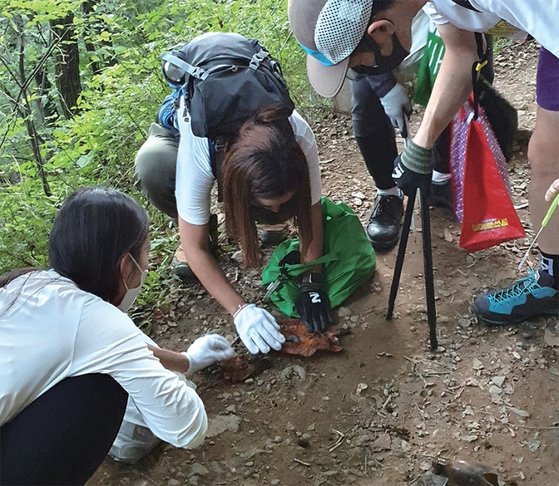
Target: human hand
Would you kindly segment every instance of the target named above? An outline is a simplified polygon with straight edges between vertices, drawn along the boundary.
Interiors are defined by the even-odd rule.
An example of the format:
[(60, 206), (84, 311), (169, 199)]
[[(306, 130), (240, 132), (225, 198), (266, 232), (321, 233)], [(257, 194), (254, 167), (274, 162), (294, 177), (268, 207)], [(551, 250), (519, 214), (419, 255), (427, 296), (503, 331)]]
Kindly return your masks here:
[(394, 128), (398, 128), (402, 134), (407, 133), (406, 120), (411, 115), (411, 103), (407, 91), (400, 83), (396, 83), (392, 89), (382, 97), (379, 99), (382, 105), (386, 114), (389, 118)]
[(546, 202), (550, 202), (555, 198), (558, 193), (559, 195), (559, 179), (556, 179), (550, 186), (548, 190), (546, 191), (545, 196), (545, 200)]
[(205, 368), (217, 362), (229, 359), (235, 356), (235, 351), (225, 338), (216, 334), (209, 334), (198, 338), (190, 345), (186, 352), (182, 353), (189, 359), (189, 365), (188, 374), (192, 374)]
[(279, 331), (280, 327), (273, 316), (264, 309), (259, 307), (254, 304), (248, 304), (241, 308), (234, 317), (234, 322), (239, 336), (251, 354), (263, 353), (267, 353), (272, 349), (279, 351), (285, 341), (285, 337)]
[(302, 282), (300, 288), (300, 292), (297, 297), (295, 303), (295, 307), (301, 319), (306, 325), (311, 332), (324, 332), (332, 323), (332, 318), (330, 312), (330, 304), (327, 294), (321, 288), (320, 284), (308, 282)]
[(401, 154), (395, 159), (395, 166), (392, 177), (400, 189), (408, 196), (412, 194), (417, 188), (424, 189), (429, 187), (431, 180), (432, 169), (431, 165), (432, 149), (425, 148), (417, 145), (410, 139)]

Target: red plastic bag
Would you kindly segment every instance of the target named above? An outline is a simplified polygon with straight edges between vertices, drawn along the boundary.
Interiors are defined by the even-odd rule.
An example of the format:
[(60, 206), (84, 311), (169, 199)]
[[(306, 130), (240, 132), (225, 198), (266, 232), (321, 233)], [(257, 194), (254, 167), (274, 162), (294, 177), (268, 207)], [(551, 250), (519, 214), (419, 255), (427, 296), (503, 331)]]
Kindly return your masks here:
[(509, 185), (505, 159), (485, 114), (480, 106), (478, 120), (473, 120), (473, 109), (471, 103), (467, 103), (454, 118), (452, 126), (450, 161), (455, 199), (455, 211), (458, 219), (462, 224), (459, 246), (470, 253), (495, 246), (503, 242), (525, 236), (525, 231), (514, 208), (508, 189)]

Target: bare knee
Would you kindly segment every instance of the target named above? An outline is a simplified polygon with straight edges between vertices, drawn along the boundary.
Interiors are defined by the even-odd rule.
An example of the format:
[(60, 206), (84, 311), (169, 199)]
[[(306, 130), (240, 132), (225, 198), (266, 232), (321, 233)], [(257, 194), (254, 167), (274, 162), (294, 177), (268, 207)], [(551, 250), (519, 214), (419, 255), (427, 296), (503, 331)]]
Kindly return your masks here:
[(538, 108), (536, 125), (528, 146), (528, 158), (530, 162), (533, 177), (538, 178), (548, 178), (552, 177), (556, 178), (559, 173), (559, 113), (545, 110)]

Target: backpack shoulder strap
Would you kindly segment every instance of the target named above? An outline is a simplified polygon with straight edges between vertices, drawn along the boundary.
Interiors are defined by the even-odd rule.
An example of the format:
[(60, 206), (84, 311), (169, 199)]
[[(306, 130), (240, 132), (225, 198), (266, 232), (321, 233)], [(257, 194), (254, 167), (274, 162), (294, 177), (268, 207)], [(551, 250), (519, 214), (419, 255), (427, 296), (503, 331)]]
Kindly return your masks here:
[(477, 32), (476, 31), (475, 36), (478, 57), (479, 59), (473, 63), (471, 72), (472, 74), (472, 83), (474, 103), (473, 107), (474, 111), (474, 120), (477, 120), (479, 108), (479, 101), (482, 88), (483, 87), (481, 75), (481, 70), (488, 64), (489, 55), (488, 50), (484, 45), (484, 34)]
[(217, 181), (218, 187), (218, 201), (223, 202), (222, 186), (221, 167), (223, 159), (224, 151), (224, 144), (223, 140), (216, 139), (212, 139), (208, 138), (208, 144), (211, 170), (214, 177)]

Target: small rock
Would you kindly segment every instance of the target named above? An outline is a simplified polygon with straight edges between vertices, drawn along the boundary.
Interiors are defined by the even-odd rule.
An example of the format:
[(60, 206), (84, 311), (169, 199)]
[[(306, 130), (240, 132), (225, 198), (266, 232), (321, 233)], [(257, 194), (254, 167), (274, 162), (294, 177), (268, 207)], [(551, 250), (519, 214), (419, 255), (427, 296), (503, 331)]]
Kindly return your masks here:
[(238, 250), (231, 255), (231, 259), (235, 261), (240, 264), (242, 264), (244, 260), (244, 258), (242, 250)]
[(544, 341), (548, 346), (553, 347), (559, 347), (559, 336), (547, 327), (544, 332)]
[(208, 474), (209, 472), (207, 468), (201, 464), (197, 463), (195, 463), (191, 465), (190, 470), (190, 476), (196, 476), (194, 475), (200, 476), (204, 476)]
[(297, 445), (304, 448), (308, 448), (310, 445), (309, 439), (303, 436), (297, 439)]
[(468, 435), (464, 436), (461, 436), (460, 439), (467, 442), (471, 442), (470, 443), (475, 441), (478, 440), (479, 437), (476, 435)]
[(307, 376), (305, 369), (299, 365), (294, 365), (284, 368), (280, 373), (280, 378), (286, 381), (292, 377), (296, 377), (302, 380), (306, 380)]
[(384, 432), (379, 434), (379, 435), (371, 445), (370, 447), (372, 452), (380, 452), (386, 450), (390, 450), (391, 446), (391, 438), (388, 433)]
[(509, 406), (508, 408), (514, 413), (518, 416), (522, 418), (528, 418), (530, 417), (530, 413), (518, 408)]
[(401, 447), (403, 451), (403, 452), (407, 453), (407, 452), (411, 451), (411, 446), (407, 441), (402, 439), (401, 443)]
[(341, 317), (346, 317), (351, 316), (352, 312), (351, 311), (348, 307), (343, 307), (343, 306), (338, 309), (338, 316)]
[(480, 370), (484, 368), (484, 366), (482, 362), (478, 359), (473, 357), (472, 364), (473, 369), (478, 370)]
[(368, 385), (364, 383), (359, 383), (357, 386), (355, 394), (358, 396), (360, 396), (362, 392), (368, 388)]
[(212, 417), (209, 421), (208, 430), (206, 436), (208, 438), (214, 437), (226, 431), (237, 432), (241, 421), (240, 417), (236, 415), (217, 415), (219, 416)]
[(500, 387), (493, 385), (491, 385), (489, 389), (489, 393), (493, 395), (498, 395), (502, 393), (502, 389)]
[(501, 389), (506, 378), (505, 376), (495, 376), (491, 378), (491, 380), (497, 387), (501, 387)]
[(542, 442), (536, 439), (534, 440), (529, 442), (528, 445), (528, 449), (533, 453), (537, 450), (538, 450)]

